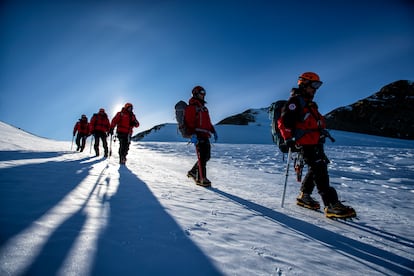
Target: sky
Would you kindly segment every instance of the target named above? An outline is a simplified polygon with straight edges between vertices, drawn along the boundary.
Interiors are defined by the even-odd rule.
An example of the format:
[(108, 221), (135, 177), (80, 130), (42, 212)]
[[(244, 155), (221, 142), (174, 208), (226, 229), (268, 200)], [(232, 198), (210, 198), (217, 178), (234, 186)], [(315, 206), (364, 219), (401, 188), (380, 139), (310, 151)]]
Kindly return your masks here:
[(71, 140), (73, 127), (83, 113), (89, 117), (103, 107), (111, 118), (125, 103), (130, 102), (141, 125), (134, 133), (146, 130), (160, 123), (174, 122), (174, 104), (182, 99), (188, 100), (195, 85), (202, 85), (207, 91), (206, 99), (213, 123), (250, 108), (268, 107), (275, 100), (288, 98), (291, 88), (296, 86), (298, 76), (305, 71), (317, 72), (324, 83), (315, 97), (323, 114), (371, 95), (390, 83), (401, 79), (414, 80), (414, 5), (412, 1), (321, 1), (229, 1), (166, 1), (162, 0), (140, 1), (5, 1), (0, 4), (0, 120), (43, 137), (59, 140)]
[[(251, 144), (215, 144), (207, 168), (213, 188), (198, 187), (185, 175), (196, 159), (193, 146), (185, 143), (132, 142), (126, 166), (118, 164), (117, 142), (110, 158), (95, 157), (94, 153), (69, 151), (70, 141), (53, 141), (33, 136), (0, 122), (0, 275), (262, 275), (414, 275), (414, 216), (412, 203), (414, 192), (414, 141), (401, 140), (339, 131), (332, 132), (338, 142), (326, 144), (326, 152), (331, 161), (329, 168), (331, 184), (338, 192), (340, 199), (357, 210), (358, 218), (351, 221), (336, 221), (325, 218), (322, 210), (318, 212), (296, 206), (295, 201), (299, 188), (292, 165), (289, 172), (283, 209), (281, 205), (286, 162), (272, 144), (252, 144), (257, 137), (254, 130), (248, 133)], [(234, 136), (240, 135), (237, 126), (226, 126)], [(321, 200), (316, 191), (312, 194), (316, 200)], [(163, 141), (170, 141), (167, 134)]]

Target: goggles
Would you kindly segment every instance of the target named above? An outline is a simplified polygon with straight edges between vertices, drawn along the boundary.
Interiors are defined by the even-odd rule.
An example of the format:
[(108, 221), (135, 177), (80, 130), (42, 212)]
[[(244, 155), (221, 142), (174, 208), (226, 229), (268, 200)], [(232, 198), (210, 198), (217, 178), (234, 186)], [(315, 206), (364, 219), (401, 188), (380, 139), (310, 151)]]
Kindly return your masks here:
[(198, 94), (205, 96), (206, 95), (206, 91), (205, 90), (201, 90), (197, 92), (199, 93)]
[(316, 89), (321, 88), (319, 87), (323, 84), (322, 83), (321, 81), (313, 81), (312, 83), (311, 81), (309, 85), (313, 88)]
[(323, 82), (319, 81), (313, 81), (300, 77), (298, 81), (298, 84), (301, 85), (307, 85), (315, 89), (321, 88), (319, 87), (321, 86)]

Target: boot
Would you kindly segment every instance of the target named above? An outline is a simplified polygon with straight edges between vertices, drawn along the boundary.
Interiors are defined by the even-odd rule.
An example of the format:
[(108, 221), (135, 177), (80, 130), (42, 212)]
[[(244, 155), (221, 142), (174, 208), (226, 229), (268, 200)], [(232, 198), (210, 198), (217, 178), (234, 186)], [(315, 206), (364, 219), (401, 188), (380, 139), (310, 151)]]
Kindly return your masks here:
[(196, 181), (198, 180), (197, 173), (196, 171), (190, 170), (189, 172), (188, 170), (187, 177), (191, 178), (190, 177), (194, 179)]
[(196, 162), (193, 166), (189, 172), (188, 170), (187, 177), (191, 178), (190, 177), (194, 179), (194, 181), (197, 181), (199, 179), (198, 168), (198, 162)]
[(196, 181), (196, 184), (200, 186), (207, 187), (211, 187), (211, 181), (206, 178)]
[(297, 205), (299, 205), (299, 206), (314, 210), (318, 210), (320, 209), (320, 205), (318, 201), (314, 200), (309, 194), (301, 192), (297, 198)]
[(354, 209), (352, 207), (343, 205), (340, 201), (338, 201), (334, 204), (330, 204), (324, 208), (325, 214), (326, 217), (331, 218), (351, 218), (356, 217), (356, 213)]
[(123, 165), (125, 164), (127, 160), (125, 156), (121, 156), (120, 159), (120, 164)]

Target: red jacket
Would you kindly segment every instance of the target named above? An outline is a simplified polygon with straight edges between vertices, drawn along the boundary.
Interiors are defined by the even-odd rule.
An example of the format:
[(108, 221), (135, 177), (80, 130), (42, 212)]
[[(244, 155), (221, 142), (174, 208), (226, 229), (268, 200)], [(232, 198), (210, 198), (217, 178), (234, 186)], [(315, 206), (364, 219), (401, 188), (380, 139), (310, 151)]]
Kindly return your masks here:
[(184, 120), (189, 132), (193, 134), (196, 134), (198, 138), (210, 138), (210, 133), (215, 133), (215, 129), (211, 122), (209, 114), (207, 107), (205, 107), (204, 102), (194, 97), (189, 100), (189, 105), (185, 111), (185, 116)]
[(77, 131), (78, 133), (79, 134), (84, 135), (88, 135), (89, 133), (89, 125), (87, 119), (79, 119), (79, 120), (75, 125), (73, 131), (73, 135), (75, 135)]
[(90, 133), (92, 133), (95, 131), (99, 131), (107, 133), (108, 132), (110, 128), (110, 123), (107, 114), (104, 112), (98, 112), (100, 113), (95, 113), (92, 117), (89, 125), (90, 127)]
[(117, 133), (129, 134), (132, 135), (132, 131), (133, 127), (139, 127), (139, 123), (135, 116), (133, 112), (126, 111), (123, 107), (122, 111), (118, 112), (112, 120), (110, 128), (112, 131), (116, 126), (117, 128)]
[(320, 141), (321, 131), (325, 129), (326, 125), (324, 117), (319, 113), (317, 104), (312, 101), (305, 101), (303, 97), (296, 95), (290, 98), (282, 111), (282, 114), (278, 121), (278, 126), (281, 132), (282, 136), (285, 140), (295, 138), (297, 145), (317, 145)]

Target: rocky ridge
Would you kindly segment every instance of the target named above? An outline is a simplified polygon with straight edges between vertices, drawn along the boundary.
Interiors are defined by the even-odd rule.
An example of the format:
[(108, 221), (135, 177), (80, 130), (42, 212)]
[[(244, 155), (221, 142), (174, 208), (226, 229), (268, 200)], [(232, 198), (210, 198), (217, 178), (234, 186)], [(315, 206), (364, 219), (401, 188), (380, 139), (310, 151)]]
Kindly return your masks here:
[(406, 139), (414, 139), (414, 86), (413, 82), (405, 80), (400, 80), (384, 86), (381, 90), (368, 97), (358, 101), (350, 105), (338, 108), (325, 115), (327, 123), (327, 128), (388, 137)]

